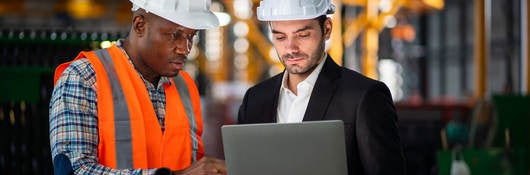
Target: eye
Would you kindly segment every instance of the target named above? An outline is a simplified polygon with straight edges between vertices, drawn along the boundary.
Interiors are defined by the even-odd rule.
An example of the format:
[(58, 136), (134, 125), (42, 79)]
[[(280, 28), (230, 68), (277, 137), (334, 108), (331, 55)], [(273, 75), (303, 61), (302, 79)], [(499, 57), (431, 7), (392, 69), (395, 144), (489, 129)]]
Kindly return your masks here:
[(301, 38), (305, 38), (310, 36), (310, 33), (301, 33), (297, 35)]
[(181, 31), (176, 31), (178, 32), (168, 33), (166, 34), (169, 35), (170, 35), (172, 41), (174, 41), (182, 39), (191, 40), (189, 41), (193, 40), (193, 36), (194, 37), (196, 33), (195, 32), (190, 34), (185, 34), (185, 33)]
[(181, 37), (180, 36), (179, 32), (174, 32), (176, 33), (171, 33), (172, 39), (173, 40), (177, 40)]
[(179, 32), (174, 32), (176, 33), (170, 32), (172, 33), (165, 33), (165, 35), (167, 35), (170, 40), (173, 41), (174, 41), (180, 38), (180, 36)]
[(282, 35), (276, 35), (278, 36), (274, 36), (274, 39), (278, 41), (281, 41), (285, 39), (286, 37)]

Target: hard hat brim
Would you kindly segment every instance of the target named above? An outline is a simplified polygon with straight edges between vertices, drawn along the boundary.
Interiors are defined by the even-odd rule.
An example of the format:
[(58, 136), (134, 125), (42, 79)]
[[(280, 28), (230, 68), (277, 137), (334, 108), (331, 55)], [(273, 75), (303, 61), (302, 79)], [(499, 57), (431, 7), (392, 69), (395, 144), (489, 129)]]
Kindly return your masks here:
[(283, 21), (300, 20), (313, 19), (323, 15), (304, 16), (300, 15), (296, 15), (288, 16), (290, 15), (280, 16), (269, 16), (267, 17), (259, 15), (258, 14), (257, 19), (260, 21)]

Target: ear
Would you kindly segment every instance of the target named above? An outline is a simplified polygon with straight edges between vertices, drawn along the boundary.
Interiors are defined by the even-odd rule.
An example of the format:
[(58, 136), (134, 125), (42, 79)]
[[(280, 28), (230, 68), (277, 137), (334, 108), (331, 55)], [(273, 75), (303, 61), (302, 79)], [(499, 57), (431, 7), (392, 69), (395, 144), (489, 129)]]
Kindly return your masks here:
[(328, 17), (325, 21), (323, 25), (324, 29), (324, 36), (325, 40), (326, 40), (330, 39), (332, 28), (332, 22), (331, 18)]
[(132, 29), (135, 35), (140, 36), (142, 36), (146, 34), (146, 26), (147, 28), (146, 21), (144, 15), (140, 14), (133, 16), (132, 27)]

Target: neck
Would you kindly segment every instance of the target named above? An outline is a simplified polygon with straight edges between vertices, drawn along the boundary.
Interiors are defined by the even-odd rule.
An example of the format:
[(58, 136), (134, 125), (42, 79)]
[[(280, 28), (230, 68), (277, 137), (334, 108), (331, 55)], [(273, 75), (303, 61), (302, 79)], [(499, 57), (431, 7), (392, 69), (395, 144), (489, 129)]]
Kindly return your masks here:
[(139, 49), (136, 49), (132, 43), (136, 42), (134, 41), (129, 40), (129, 38), (125, 38), (127, 39), (124, 39), (121, 46), (125, 52), (125, 53), (129, 58), (132, 62), (134, 67), (142, 76), (145, 79), (151, 83), (156, 86), (161, 76), (147, 69), (147, 65), (142, 61), (141, 56), (137, 51)]
[(287, 88), (293, 92), (295, 94), (297, 94), (297, 85), (308, 77), (308, 75), (294, 74), (293, 74), (286, 72), (287, 74)]
[(305, 80), (318, 66), (318, 65), (322, 63), (323, 60), (324, 62), (326, 58), (325, 57), (326, 54), (323, 54), (318, 64), (305, 74), (292, 74), (287, 71), (284, 73), (287, 73), (287, 88), (293, 92), (293, 93), (297, 94), (297, 85), (301, 82)]

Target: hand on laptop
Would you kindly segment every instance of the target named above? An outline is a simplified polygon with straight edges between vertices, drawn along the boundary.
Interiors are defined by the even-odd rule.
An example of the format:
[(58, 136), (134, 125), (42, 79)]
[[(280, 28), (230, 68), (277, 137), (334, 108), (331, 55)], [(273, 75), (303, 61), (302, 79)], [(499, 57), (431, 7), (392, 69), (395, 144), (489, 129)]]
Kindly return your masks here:
[(178, 175), (195, 175), (199, 174), (212, 175), (225, 175), (227, 174), (226, 170), (226, 166), (224, 161), (219, 159), (208, 157), (203, 157), (203, 158), (196, 162), (186, 169), (179, 171), (174, 172), (173, 174)]

